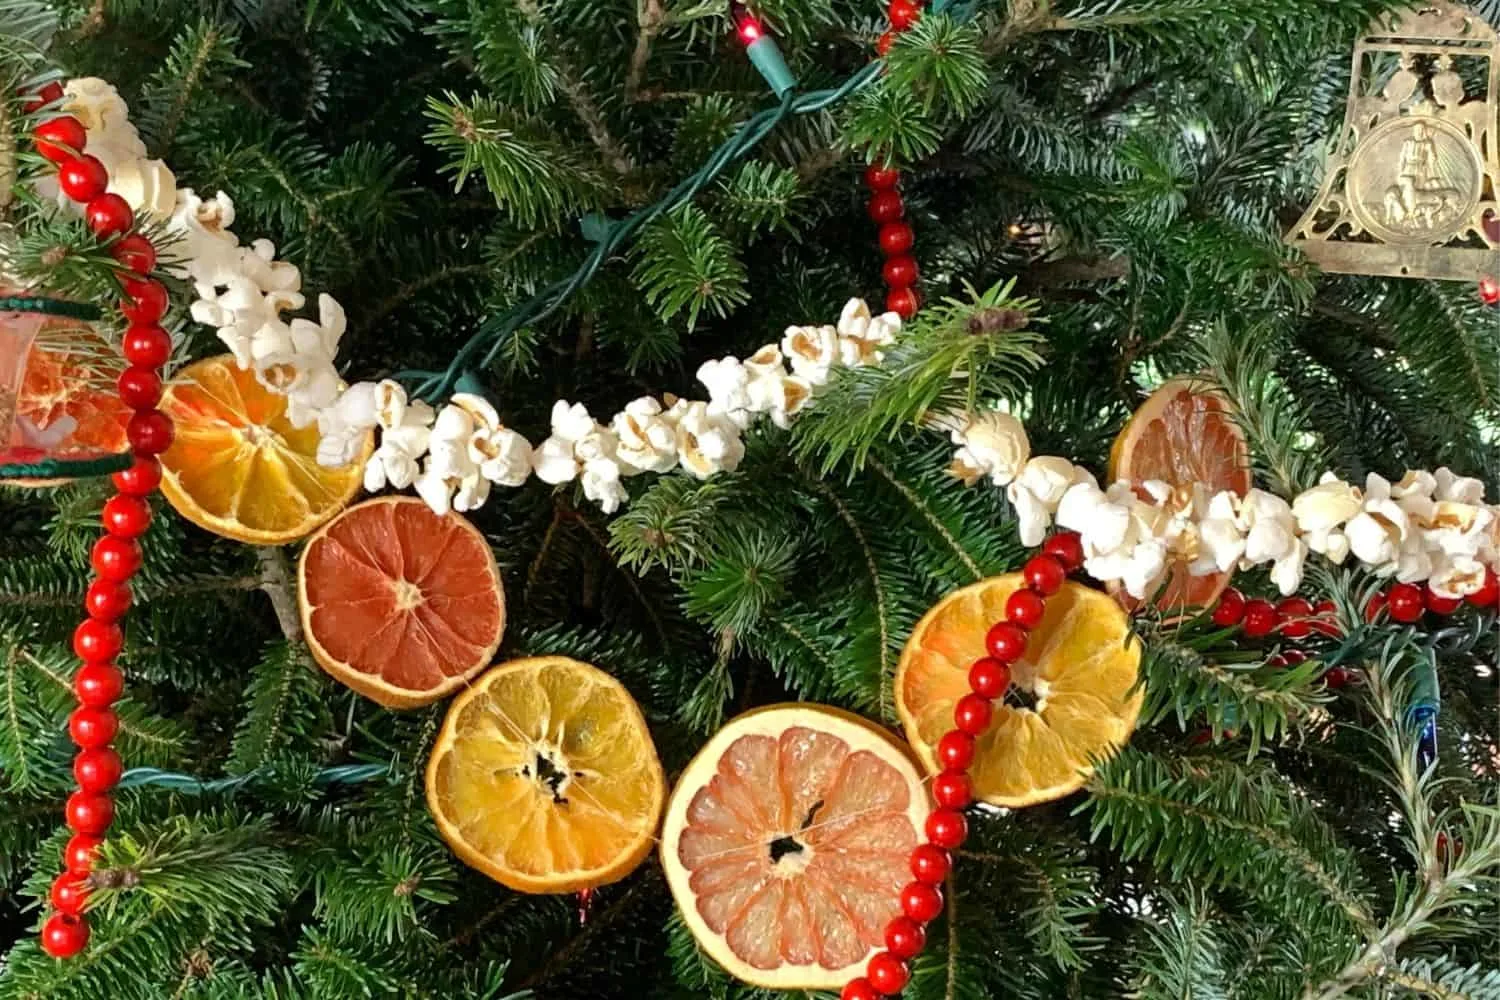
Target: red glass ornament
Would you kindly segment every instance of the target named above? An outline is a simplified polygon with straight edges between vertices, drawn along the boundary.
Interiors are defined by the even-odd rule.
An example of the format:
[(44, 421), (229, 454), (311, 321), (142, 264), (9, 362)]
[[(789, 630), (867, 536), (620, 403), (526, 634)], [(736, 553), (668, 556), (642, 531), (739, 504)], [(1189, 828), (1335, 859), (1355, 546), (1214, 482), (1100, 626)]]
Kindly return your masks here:
[(925, 945), (925, 931), (921, 925), (905, 916), (900, 916), (890, 920), (885, 929), (884, 939), (887, 950), (898, 958), (907, 959), (913, 958), (919, 954)]
[(972, 784), (966, 772), (960, 771), (945, 771), (934, 778), (932, 788), (933, 799), (942, 807), (948, 809), (963, 809), (973, 802)]
[(1025, 630), (1011, 622), (1000, 622), (991, 627), (986, 636), (986, 648), (992, 657), (1005, 663), (1010, 663), (1020, 659), (1026, 650), (1027, 634)]
[(61, 913), (76, 915), (82, 912), (90, 891), (87, 875), (64, 871), (58, 875), (52, 886), (50, 896), (53, 908)]
[(119, 627), (115, 624), (90, 618), (82, 622), (75, 630), (73, 641), (74, 652), (82, 660), (89, 662), (103, 662), (113, 660), (123, 646), (123, 635)]
[(49, 956), (59, 959), (71, 958), (83, 951), (89, 941), (89, 928), (87, 922), (79, 916), (63, 913), (56, 913), (49, 917), (44, 924), (41, 934), (41, 946)]
[(87, 137), (85, 127), (73, 116), (60, 116), (38, 124), (34, 130), (37, 152), (49, 161), (59, 165), (76, 156), (85, 148)]
[(1278, 603), (1277, 610), (1283, 621), (1280, 627), (1282, 634), (1293, 639), (1304, 638), (1311, 634), (1313, 608), (1311, 602), (1299, 596), (1292, 596), (1284, 599)]
[(134, 221), (133, 211), (123, 198), (113, 193), (105, 193), (90, 201), (85, 208), (85, 219), (91, 231), (100, 238), (104, 239), (123, 234), (130, 229)]
[(884, 264), (882, 270), (882, 276), (887, 285), (893, 288), (905, 288), (915, 285), (919, 278), (919, 269), (916, 260), (907, 254), (889, 258)]
[(908, 918), (920, 924), (929, 923), (942, 912), (943, 898), (940, 888), (931, 883), (915, 881), (908, 884), (902, 889), (900, 898), (902, 911)]
[(122, 282), (125, 294), (120, 306), (121, 312), (131, 324), (146, 325), (158, 323), (166, 313), (169, 305), (169, 296), (163, 283), (148, 278), (128, 277)]
[(910, 854), (910, 868), (914, 877), (920, 881), (932, 884), (942, 883), (951, 871), (951, 860), (946, 850), (932, 844), (919, 844)]
[(1010, 669), (1005, 663), (990, 657), (978, 659), (971, 667), (969, 677), (970, 687), (977, 694), (990, 699), (1000, 698), (1005, 694), (1010, 682)]
[(865, 182), (870, 189), (876, 191), (894, 190), (900, 180), (900, 172), (893, 167), (877, 164), (871, 164), (866, 169), (864, 176)]
[(840, 994), (841, 1000), (880, 1000), (880, 995), (865, 977), (859, 977), (846, 984)]
[(886, 307), (887, 311), (895, 312), (904, 319), (911, 319), (919, 309), (921, 300), (915, 289), (909, 287), (893, 289), (886, 296)]
[(1340, 689), (1348, 684), (1350, 677), (1349, 671), (1345, 668), (1340, 666), (1335, 666), (1326, 671), (1323, 676), (1324, 683), (1330, 689)]
[(977, 694), (969, 694), (962, 697), (956, 704), (954, 710), (954, 723), (956, 728), (975, 736), (982, 734), (989, 727), (993, 713), (993, 709), (990, 700)]
[(109, 747), (84, 748), (75, 758), (73, 768), (75, 777), (81, 790), (93, 794), (101, 794), (110, 791), (119, 781), (123, 773), (123, 764), (117, 752)]
[(91, 870), (99, 847), (103, 842), (101, 837), (88, 834), (79, 833), (72, 836), (64, 848), (63, 857), (65, 868), (72, 872), (87, 872)]
[(946, 770), (966, 770), (972, 762), (975, 748), (975, 741), (972, 735), (954, 729), (938, 740), (937, 757)]
[(1490, 276), (1486, 276), (1480, 280), (1478, 287), (1480, 297), (1483, 303), (1491, 306), (1500, 304), (1500, 282)]
[(904, 202), (900, 194), (893, 190), (886, 190), (875, 193), (868, 203), (867, 209), (870, 218), (878, 224), (882, 224), (899, 221), (904, 213)]
[(88, 707), (102, 708), (113, 704), (119, 697), (123, 690), (123, 676), (118, 667), (111, 663), (103, 662), (90, 662), (82, 664), (74, 678), (74, 690), (81, 704)]
[(133, 272), (142, 275), (149, 274), (156, 266), (157, 254), (153, 244), (142, 234), (129, 234), (116, 241), (110, 248), (111, 256), (124, 267)]
[(1398, 583), (1391, 588), (1387, 596), (1386, 607), (1391, 617), (1396, 621), (1407, 624), (1418, 622), (1425, 611), (1421, 588), (1409, 583)]
[(1046, 554), (1033, 557), (1026, 564), (1023, 570), (1023, 576), (1030, 587), (1045, 596), (1051, 596), (1060, 590), (1067, 577), (1067, 571), (1060, 560)]
[(888, 952), (878, 952), (869, 959), (866, 969), (866, 977), (874, 989), (887, 996), (900, 993), (910, 979), (910, 972), (907, 964)]
[(129, 539), (136, 538), (144, 534), (149, 525), (151, 517), (151, 508), (148, 502), (143, 498), (120, 494), (107, 499), (102, 511), (101, 518), (104, 527), (111, 535)]
[(875, 46), (879, 55), (886, 56), (896, 39), (896, 32), (888, 30), (879, 37)]
[(132, 595), (129, 587), (123, 583), (102, 579), (97, 579), (91, 582), (85, 597), (85, 609), (91, 617), (108, 622), (118, 621), (129, 610)]
[(87, 749), (108, 746), (118, 733), (118, 717), (111, 709), (84, 706), (76, 709), (71, 713), (69, 721), (69, 735), (77, 746)]
[(1368, 623), (1375, 623), (1386, 609), (1387, 600), (1385, 594), (1377, 592), (1370, 599), (1365, 610), (1365, 616)]
[(58, 171), (58, 182), (62, 192), (75, 202), (86, 203), (105, 193), (108, 183), (108, 172), (102, 162), (93, 156), (82, 154), (69, 159), (60, 164)]
[(1012, 623), (1022, 628), (1033, 629), (1041, 622), (1045, 612), (1045, 599), (1037, 592), (1028, 588), (1018, 590), (1011, 594), (1006, 603), (1006, 617)]
[(925, 826), (925, 831), (928, 839), (931, 843), (949, 850), (955, 849), (962, 845), (967, 836), (967, 821), (962, 813), (951, 809), (939, 809), (929, 814)]
[(1245, 599), (1239, 591), (1231, 587), (1224, 591), (1215, 607), (1211, 617), (1214, 624), (1225, 628), (1239, 625), (1244, 618), (1246, 603)]
[(122, 337), (122, 353), (131, 364), (147, 368), (159, 368), (166, 363), (171, 354), (172, 345), (170, 337), (166, 331), (158, 325), (153, 323), (129, 326)]
[(891, 0), (888, 9), (888, 17), (893, 28), (898, 31), (905, 31), (917, 23), (921, 15), (921, 8), (910, 0)]
[(1280, 622), (1280, 617), (1275, 607), (1267, 601), (1260, 599), (1254, 599), (1246, 602), (1243, 623), (1245, 635), (1252, 638), (1262, 638), (1274, 632)]
[(1500, 579), (1494, 570), (1486, 569), (1484, 581), (1480, 589), (1466, 598), (1471, 605), (1482, 608), (1493, 606), (1500, 602)]
[(1043, 542), (1042, 553), (1058, 560), (1068, 572), (1075, 572), (1083, 566), (1085, 557), (1079, 533), (1072, 531), (1058, 531)]
[(161, 377), (150, 367), (130, 366), (123, 371), (117, 381), (117, 390), (120, 398), (129, 408), (137, 410), (148, 410), (154, 408), (162, 399), (163, 387)]
[(1444, 597), (1435, 593), (1430, 586), (1424, 587), (1423, 598), (1426, 609), (1436, 614), (1447, 616), (1456, 612), (1464, 603), (1462, 598), (1452, 598)]
[(133, 466), (112, 475), (112, 482), (121, 493), (133, 496), (147, 496), (156, 490), (160, 483), (161, 469), (159, 461), (154, 457), (147, 455), (136, 455)]
[(65, 809), (68, 826), (75, 831), (97, 836), (103, 834), (108, 828), (113, 820), (114, 808), (112, 800), (106, 795), (86, 793), (78, 790), (69, 796)]
[(91, 564), (95, 572), (100, 578), (114, 582), (125, 582), (139, 570), (142, 562), (142, 554), (139, 544), (132, 539), (106, 534), (96, 541), (91, 552)]
[(141, 454), (154, 455), (164, 452), (171, 446), (174, 436), (173, 426), (168, 418), (158, 410), (143, 410), (135, 413), (130, 419), (127, 425), (127, 436), (134, 451)]
[(882, 225), (879, 231), (879, 242), (881, 250), (885, 255), (894, 257), (909, 252), (914, 244), (914, 233), (910, 225), (903, 222), (893, 222)]

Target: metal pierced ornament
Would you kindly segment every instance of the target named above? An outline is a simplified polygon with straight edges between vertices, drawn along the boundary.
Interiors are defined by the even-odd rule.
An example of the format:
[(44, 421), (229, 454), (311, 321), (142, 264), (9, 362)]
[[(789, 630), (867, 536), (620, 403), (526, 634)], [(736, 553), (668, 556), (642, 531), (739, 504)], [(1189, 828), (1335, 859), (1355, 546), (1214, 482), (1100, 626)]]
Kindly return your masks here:
[(1350, 91), (1342, 131), (1326, 162), (1324, 181), (1316, 199), (1286, 239), (1326, 271), (1471, 281), (1500, 271), (1500, 218), (1497, 214), (1500, 162), (1496, 147), (1500, 88), (1500, 38), (1478, 13), (1455, 3), (1430, 3), (1386, 18), (1358, 40), (1354, 52)]

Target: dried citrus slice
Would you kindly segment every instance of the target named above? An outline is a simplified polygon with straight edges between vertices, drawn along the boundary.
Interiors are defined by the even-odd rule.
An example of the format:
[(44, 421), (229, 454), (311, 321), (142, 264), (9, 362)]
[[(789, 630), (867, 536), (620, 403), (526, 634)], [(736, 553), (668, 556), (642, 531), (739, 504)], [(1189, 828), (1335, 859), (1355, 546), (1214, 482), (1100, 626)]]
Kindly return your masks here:
[(663, 867), (680, 911), (700, 946), (733, 975), (750, 984), (779, 989), (839, 989), (882, 944), (884, 926), (900, 913), (900, 889), (911, 880), (908, 863), (930, 807), (920, 774), (904, 746), (878, 727), (854, 715), (817, 705), (791, 704), (752, 711), (731, 721), (709, 741), (681, 775), (668, 807), (661, 846)]
[(639, 707), (617, 680), (595, 667), (563, 657), (537, 657), (507, 662), (483, 674), (451, 705), (429, 761), (426, 777), (427, 801), (439, 832), (462, 860), (510, 888), (527, 893), (568, 893), (617, 881), (635, 869), (650, 851), (666, 790), (656, 750)]
[[(1019, 807), (1057, 799), (1080, 788), (1096, 759), (1108, 756), (1133, 733), (1144, 695), (1136, 686), (1141, 644), (1129, 636), (1128, 617), (1108, 595), (1068, 581), (1047, 603), (1043, 620), (1031, 631), (1025, 656), (1012, 665), (1012, 689), (996, 708), (991, 728), (979, 738), (971, 774), (976, 796), (996, 806)], [(953, 727), (953, 707), (969, 691), (968, 672), (974, 661), (986, 655), (985, 638), (990, 625), (1005, 619), (1006, 599), (1025, 584), (1021, 574), (1007, 574), (979, 582), (943, 598), (916, 626), (901, 657), (896, 680), (897, 709), (908, 737), (927, 769), (935, 774), (941, 769), (933, 751), (940, 738)]]
[[(84, 459), (126, 453), (129, 448), (126, 431), (131, 412), (119, 398), (115, 383), (124, 366), (118, 349), (86, 322), (64, 317), (47, 316), (41, 323), (25, 361), (25, 374), (15, 399), (15, 415), (32, 438), (43, 443), (45, 452), (53, 458)], [(10, 486), (56, 486), (68, 479), (26, 480), (10, 480)]]
[(337, 680), (387, 707), (408, 708), (431, 703), (451, 693), (488, 665), (499, 646), (506, 621), (501, 579), (492, 551), (480, 532), (459, 514), (436, 515), (417, 497), (381, 497), (350, 508), (312, 535), (303, 551), (298, 570), (299, 606), (307, 644), (316, 661)]
[(212, 532), (247, 543), (278, 546), (305, 536), (343, 509), (361, 485), (363, 465), (373, 447), (373, 432), (367, 437), (361, 454), (350, 464), (336, 468), (323, 467), (315, 460), (319, 436), (316, 425), (295, 429), (286, 415), (286, 399), (262, 386), (251, 371), (240, 369), (230, 355), (201, 360), (180, 372), (165, 393), (160, 407), (175, 425), (174, 445), (160, 457), (163, 465), (162, 492), (181, 516)]
[[(1202, 483), (1210, 496), (1226, 489), (1244, 496), (1252, 485), (1247, 443), (1224, 398), (1201, 379), (1180, 376), (1163, 384), (1137, 410), (1113, 444), (1109, 466), (1110, 480), (1129, 479), (1139, 486), (1149, 480), (1163, 480), (1190, 497), (1193, 484)], [(1165, 583), (1151, 600), (1162, 611), (1175, 612), (1211, 606), (1229, 584), (1230, 574), (1191, 575), (1183, 562), (1172, 567)], [(1121, 604), (1132, 610), (1140, 604), (1120, 591)]]

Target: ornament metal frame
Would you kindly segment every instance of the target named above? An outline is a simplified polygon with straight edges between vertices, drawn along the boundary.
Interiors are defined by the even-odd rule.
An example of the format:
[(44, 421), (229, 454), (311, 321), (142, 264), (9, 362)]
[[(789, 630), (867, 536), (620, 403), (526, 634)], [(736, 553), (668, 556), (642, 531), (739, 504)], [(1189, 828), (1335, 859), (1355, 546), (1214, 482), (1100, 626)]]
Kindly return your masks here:
[[(1327, 272), (1469, 281), (1500, 273), (1500, 131), (1500, 35), (1476, 12), (1458, 3), (1432, 1), (1387, 17), (1367, 31), (1355, 45), (1345, 118), (1341, 133), (1327, 156), (1323, 181), (1317, 197), (1285, 239)], [(1478, 77), (1477, 61), (1484, 61), (1484, 99), (1470, 96), (1461, 68)]]

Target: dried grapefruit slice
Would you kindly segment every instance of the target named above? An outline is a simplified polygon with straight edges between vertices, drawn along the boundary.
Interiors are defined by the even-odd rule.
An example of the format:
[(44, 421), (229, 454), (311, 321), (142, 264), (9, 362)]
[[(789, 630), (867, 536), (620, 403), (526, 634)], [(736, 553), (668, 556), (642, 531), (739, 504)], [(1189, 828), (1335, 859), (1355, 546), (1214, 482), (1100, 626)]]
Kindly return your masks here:
[(316, 425), (296, 429), (286, 416), (286, 399), (262, 386), (251, 371), (240, 369), (229, 354), (199, 361), (180, 372), (165, 393), (160, 407), (175, 425), (175, 443), (162, 456), (162, 493), (183, 517), (212, 532), (250, 544), (279, 545), (304, 537), (343, 509), (361, 486), (362, 468), (373, 447), (373, 431), (367, 437), (360, 455), (348, 465), (332, 469), (318, 464), (316, 457), (319, 435)]
[(538, 657), (504, 663), (484, 674), (451, 705), (429, 761), (426, 777), (427, 804), (442, 836), (463, 861), (514, 890), (531, 893), (568, 893), (617, 881), (635, 869), (651, 850), (665, 792), (665, 779), (641, 709), (617, 680), (595, 667), (563, 657)]
[[(1129, 618), (1109, 596), (1070, 581), (1047, 601), (1044, 619), (1031, 631), (1026, 655), (1012, 665), (1012, 689), (997, 707), (991, 728), (979, 738), (971, 774), (976, 796), (996, 806), (1019, 807), (1054, 800), (1079, 789), (1090, 772), (1093, 760), (1108, 756), (1133, 733), (1144, 695), (1136, 686), (1141, 645), (1129, 636)], [(929, 772), (941, 771), (933, 748), (953, 726), (953, 706), (969, 692), (968, 671), (974, 661), (986, 655), (985, 635), (992, 624), (1005, 619), (1006, 599), (1025, 584), (1020, 573), (984, 580), (945, 597), (916, 626), (902, 654), (895, 683), (897, 710), (910, 741)]]
[(911, 878), (907, 864), (931, 805), (908, 749), (868, 721), (833, 708), (792, 703), (750, 712), (731, 721), (710, 740), (683, 772), (668, 806), (661, 847), (663, 867), (680, 911), (700, 946), (737, 979), (775, 989), (838, 989), (859, 971), (872, 952), (882, 946), (884, 925), (900, 913), (899, 891)]
[[(1137, 410), (1113, 444), (1109, 466), (1110, 480), (1129, 479), (1138, 487), (1147, 480), (1160, 480), (1189, 493), (1194, 483), (1202, 483), (1209, 495), (1228, 490), (1243, 496), (1252, 486), (1248, 448), (1244, 435), (1233, 418), (1228, 401), (1199, 378), (1179, 377), (1162, 384)], [(1181, 561), (1171, 568), (1166, 581), (1151, 601), (1161, 611), (1180, 614), (1187, 609), (1210, 607), (1229, 584), (1230, 574), (1192, 575)], [(1120, 591), (1119, 598), (1129, 611), (1140, 604)]]
[(342, 683), (389, 708), (409, 708), (427, 704), (446, 696), (488, 666), (501, 641), (506, 619), (501, 578), (491, 550), (481, 533), (459, 514), (436, 515), (419, 498), (382, 496), (351, 508), (318, 531), (304, 547), (298, 570), (299, 607), (308, 647), (319, 665)]

